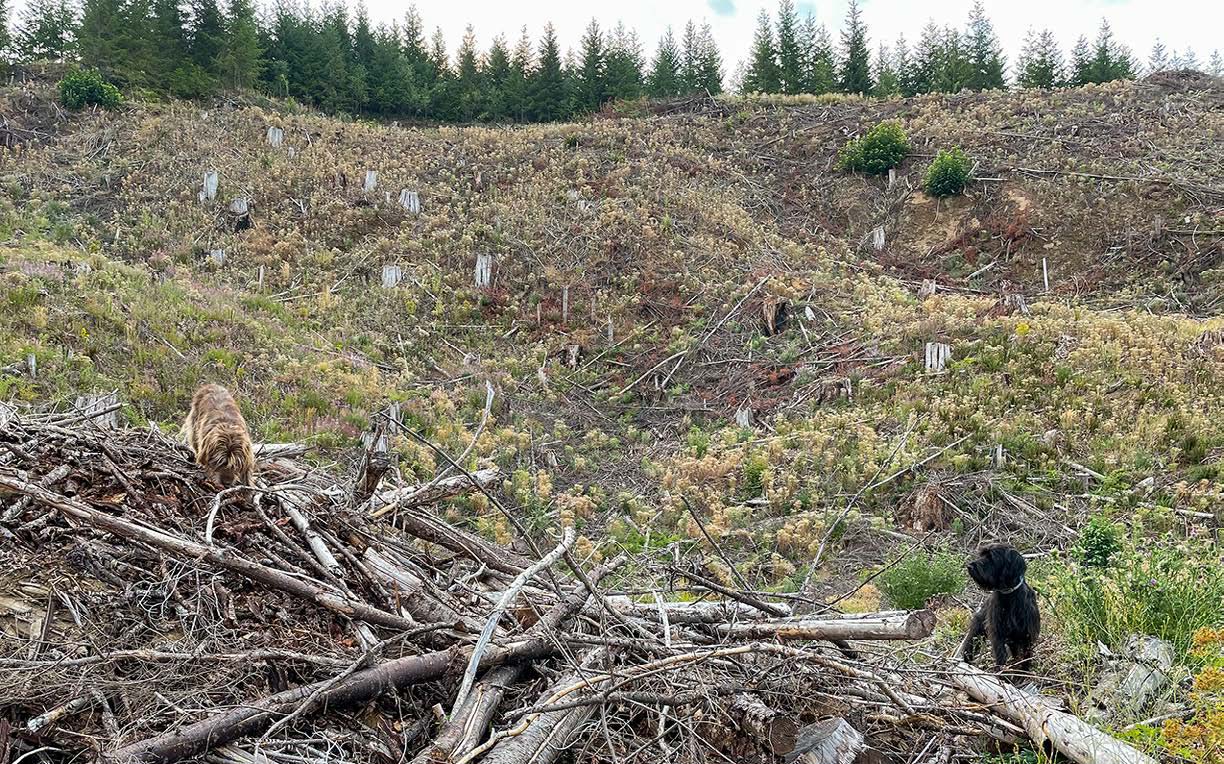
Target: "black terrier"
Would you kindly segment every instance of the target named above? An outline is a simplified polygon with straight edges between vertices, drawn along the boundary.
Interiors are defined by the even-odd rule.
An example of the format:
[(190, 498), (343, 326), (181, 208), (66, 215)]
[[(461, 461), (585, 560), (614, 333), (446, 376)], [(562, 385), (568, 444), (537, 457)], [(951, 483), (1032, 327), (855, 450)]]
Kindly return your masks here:
[(1006, 544), (993, 544), (979, 548), (978, 557), (967, 564), (967, 570), (972, 579), (990, 595), (973, 618), (961, 647), (962, 657), (966, 663), (972, 663), (979, 638), (985, 635), (989, 641), (996, 666), (999, 670), (1011, 661), (1019, 671), (1027, 671), (1033, 659), (1033, 650), (1040, 633), (1040, 618), (1035, 591), (1025, 582), (1026, 560), (1013, 546)]

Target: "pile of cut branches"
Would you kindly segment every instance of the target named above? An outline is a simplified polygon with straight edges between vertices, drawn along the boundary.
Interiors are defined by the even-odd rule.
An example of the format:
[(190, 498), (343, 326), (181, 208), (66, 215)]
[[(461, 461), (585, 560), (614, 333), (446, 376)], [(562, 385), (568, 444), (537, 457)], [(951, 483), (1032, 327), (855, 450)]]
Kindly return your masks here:
[(1144, 761), (1096, 758), (1101, 751), (1129, 749), (990, 675), (916, 651), (912, 643), (931, 635), (935, 618), (929, 610), (846, 616), (832, 611), (798, 615), (777, 599), (721, 584), (696, 561), (687, 579), (674, 564), (669, 588), (641, 584), (659, 578), (647, 560), (577, 560), (574, 530), (517, 539), (522, 551), (506, 549), (441, 519), (425, 505), (463, 492), (482, 491), (500, 511), (498, 470), (465, 471), (420, 486), (390, 487), (377, 433), (349, 479), (305, 463), (297, 446), (262, 446), (259, 486), (217, 491), (193, 465), (190, 453), (155, 430), (104, 429), (80, 416), (22, 415), (0, 408), (0, 749), (0, 761), (223, 762), (431, 762), (672, 761), (773, 761), (783, 756), (816, 762), (849, 762), (867, 746), (902, 757), (947, 755), (979, 737), (1047, 744), (1081, 761)]

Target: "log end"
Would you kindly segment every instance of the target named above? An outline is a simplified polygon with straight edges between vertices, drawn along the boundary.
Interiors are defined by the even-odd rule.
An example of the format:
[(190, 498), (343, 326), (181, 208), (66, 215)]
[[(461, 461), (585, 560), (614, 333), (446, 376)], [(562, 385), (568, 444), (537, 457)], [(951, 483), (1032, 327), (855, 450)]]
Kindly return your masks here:
[(927, 609), (913, 611), (906, 620), (906, 634), (908, 639), (920, 639), (928, 637), (933, 633), (936, 622), (936, 615), (933, 610)]
[(768, 724), (766, 742), (772, 753), (779, 756), (783, 756), (794, 751), (798, 740), (800, 728), (797, 722), (786, 716), (781, 714), (772, 718)]

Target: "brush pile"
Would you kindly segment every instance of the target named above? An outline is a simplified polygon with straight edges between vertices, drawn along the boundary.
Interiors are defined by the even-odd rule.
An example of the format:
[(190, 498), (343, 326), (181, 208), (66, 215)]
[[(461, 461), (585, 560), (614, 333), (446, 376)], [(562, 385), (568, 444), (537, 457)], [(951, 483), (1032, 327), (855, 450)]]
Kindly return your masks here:
[[(921, 651), (916, 642), (932, 634), (935, 617), (928, 610), (846, 616), (825, 608), (797, 616), (783, 599), (721, 584), (697, 558), (579, 560), (572, 528), (552, 538), (520, 528), (519, 550), (503, 548), (439, 518), (428, 506), (458, 493), (480, 491), (498, 508), (499, 471), (455, 469), (422, 486), (395, 487), (382, 432), (374, 432), (352, 478), (304, 464), (296, 446), (262, 446), (260, 486), (220, 492), (204, 480), (185, 449), (153, 429), (108, 429), (96, 424), (104, 411), (66, 416), (22, 414), (0, 409), (0, 761), (170, 762), (189, 759), (229, 764), (323, 762), (519, 762), (760, 761), (851, 762), (868, 747), (887, 757), (945, 761), (985, 739), (1033, 741), (1067, 751), (1055, 721), (1079, 721), (984, 673)], [(1107, 739), (1089, 728), (1072, 732), (1099, 753)]]

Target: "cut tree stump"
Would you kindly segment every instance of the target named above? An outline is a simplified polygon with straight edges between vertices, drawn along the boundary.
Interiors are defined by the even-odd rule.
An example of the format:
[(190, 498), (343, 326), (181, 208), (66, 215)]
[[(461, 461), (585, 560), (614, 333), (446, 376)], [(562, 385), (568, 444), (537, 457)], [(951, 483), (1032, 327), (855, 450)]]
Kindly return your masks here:
[(871, 236), (873, 249), (877, 251), (882, 251), (885, 247), (885, 230), (883, 226), (878, 226), (872, 230)]
[(269, 126), (266, 135), (266, 143), (270, 146), (275, 147), (279, 147), (282, 145), (284, 137), (284, 132), (281, 128), (273, 126)]
[(476, 259), (475, 274), (474, 283), (477, 288), (486, 289), (491, 286), (493, 265), (494, 261), (493, 255), (489, 254), (477, 254)]
[(395, 463), (395, 458), (389, 449), (389, 440), (386, 430), (386, 421), (380, 421), (368, 432), (362, 436), (365, 447), (358, 468), (352, 494), (353, 506), (362, 506), (376, 491), (383, 477)]
[(75, 400), (73, 406), (82, 421), (88, 421), (101, 428), (110, 429), (117, 428), (119, 423), (118, 412), (119, 400), (116, 392), (102, 395), (90, 395), (78, 396)]
[(865, 737), (844, 719), (839, 717), (834, 717), (807, 726), (800, 730), (794, 751), (784, 759), (789, 764), (853, 764), (858, 756), (866, 747)]
[(927, 372), (936, 373), (944, 371), (947, 364), (951, 359), (951, 346), (944, 343), (932, 342), (926, 344), (924, 366)]
[(793, 719), (766, 705), (758, 696), (746, 693), (735, 696), (729, 708), (731, 714), (745, 732), (763, 745), (776, 755), (785, 755), (795, 750), (799, 732), (799, 726)]
[(378, 172), (374, 170), (367, 170), (364, 177), (363, 186), (363, 191), (366, 193), (371, 193), (376, 189), (378, 176)]
[(1169, 674), (1174, 658), (1173, 648), (1168, 642), (1152, 636), (1130, 635), (1125, 646), (1125, 658), (1099, 681), (1091, 696), (1091, 707), (1088, 716), (1094, 720), (1109, 721), (1145, 713), (1171, 683)]
[(217, 194), (219, 185), (219, 174), (216, 170), (204, 171), (202, 189), (199, 193), (199, 198), (201, 202), (211, 200), (215, 198)]
[(412, 191), (408, 189), (402, 189), (399, 195), (399, 204), (408, 212), (412, 214), (416, 214), (420, 212), (420, 203), (418, 191)]
[(383, 288), (389, 289), (397, 287), (403, 276), (403, 270), (401, 266), (397, 265), (383, 265), (381, 272), (381, 284)]

